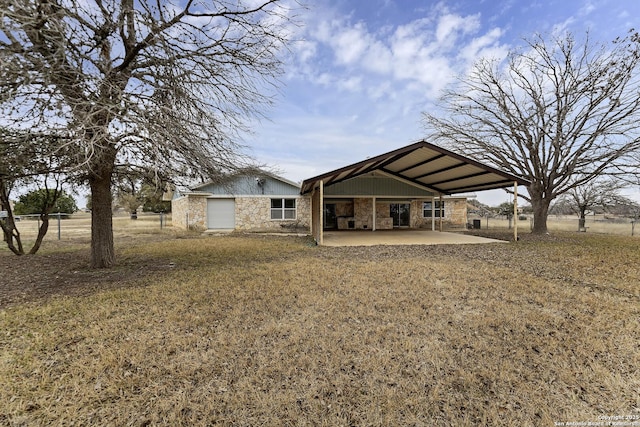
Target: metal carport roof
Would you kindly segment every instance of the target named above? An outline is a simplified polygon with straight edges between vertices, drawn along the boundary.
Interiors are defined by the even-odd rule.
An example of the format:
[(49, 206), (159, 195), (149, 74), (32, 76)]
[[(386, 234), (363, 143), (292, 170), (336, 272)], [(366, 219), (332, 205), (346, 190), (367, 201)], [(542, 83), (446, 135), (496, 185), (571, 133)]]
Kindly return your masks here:
[(531, 184), (528, 180), (499, 170), (424, 141), (420, 141), (405, 147), (302, 181), (301, 194), (310, 193), (322, 180), (325, 187), (365, 174), (377, 171), (398, 179), (403, 180), (435, 192), (447, 195), (503, 188), (511, 186), (516, 182), (521, 185)]

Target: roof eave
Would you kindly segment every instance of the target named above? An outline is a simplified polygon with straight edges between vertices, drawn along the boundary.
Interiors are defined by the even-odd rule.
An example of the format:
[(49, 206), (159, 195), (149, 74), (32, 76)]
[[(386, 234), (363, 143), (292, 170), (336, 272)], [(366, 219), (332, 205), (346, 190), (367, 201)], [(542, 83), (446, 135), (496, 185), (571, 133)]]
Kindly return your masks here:
[[(443, 190), (436, 186), (428, 185), (404, 176), (400, 177), (430, 191), (436, 191), (443, 194), (453, 194), (475, 190), (479, 191), (506, 188), (516, 183), (520, 185), (530, 185), (530, 181), (497, 169), (461, 155), (421, 140), (407, 146), (334, 170), (303, 181), (300, 190), (300, 194), (307, 194), (317, 187), (318, 182), (329, 179), (327, 186), (368, 173), (374, 170), (380, 170), (400, 179), (399, 175), (383, 168), (419, 148), (426, 148), (483, 170), (505, 179), (497, 183), (481, 184)], [(346, 173), (343, 178), (337, 178)]]

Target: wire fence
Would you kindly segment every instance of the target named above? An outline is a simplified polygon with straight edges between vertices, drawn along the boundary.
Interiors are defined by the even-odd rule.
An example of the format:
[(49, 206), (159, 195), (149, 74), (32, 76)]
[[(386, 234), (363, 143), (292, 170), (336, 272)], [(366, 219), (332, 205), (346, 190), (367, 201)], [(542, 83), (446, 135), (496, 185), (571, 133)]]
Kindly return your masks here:
[[(547, 227), (549, 231), (565, 231), (588, 232), (617, 235), (623, 235), (640, 236), (640, 221), (628, 218), (608, 218), (604, 216), (588, 216), (583, 223), (575, 216), (563, 216), (549, 215), (547, 222)], [(513, 222), (505, 217), (493, 217), (469, 218), (470, 224), (479, 224), (481, 229), (509, 229), (513, 227)], [(533, 229), (533, 218), (528, 216), (522, 217), (518, 220), (518, 228), (524, 230)]]
[[(569, 231), (623, 235), (640, 236), (640, 224), (637, 220), (608, 218), (601, 216), (589, 216), (582, 225), (577, 217), (552, 215), (548, 217), (547, 226), (549, 231)], [(122, 212), (117, 212), (112, 217), (114, 233), (157, 233), (173, 229), (171, 221), (171, 214), (161, 213), (139, 213), (136, 219), (132, 219), (128, 213)], [(82, 212), (71, 214), (50, 214), (49, 227), (45, 240), (64, 240), (78, 238), (88, 238), (91, 234), (91, 213)], [(20, 215), (16, 226), (24, 239), (36, 238), (41, 221), (38, 215)], [(484, 229), (509, 229), (513, 226), (513, 222), (504, 217), (469, 217), (469, 224)], [(518, 220), (518, 228), (523, 231), (533, 228), (533, 218), (527, 217)]]
[[(87, 237), (91, 235), (91, 213), (82, 212), (73, 214), (55, 213), (49, 214), (49, 226), (46, 240), (54, 239), (61, 240), (76, 238)], [(113, 214), (112, 221), (114, 232), (136, 232), (140, 233), (151, 232), (159, 232), (166, 229), (171, 228), (171, 214), (163, 213), (141, 213), (137, 214), (137, 218), (133, 219), (128, 213), (118, 212)], [(20, 233), (23, 238), (36, 238), (41, 222), (38, 215), (18, 215), (16, 225)]]

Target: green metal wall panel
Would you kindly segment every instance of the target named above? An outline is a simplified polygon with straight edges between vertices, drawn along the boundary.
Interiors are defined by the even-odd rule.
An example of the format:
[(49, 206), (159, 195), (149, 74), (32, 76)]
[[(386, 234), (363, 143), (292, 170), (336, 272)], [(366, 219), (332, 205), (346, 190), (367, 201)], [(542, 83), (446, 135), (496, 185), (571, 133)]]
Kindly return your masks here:
[(393, 178), (376, 176), (365, 176), (351, 179), (335, 184), (325, 186), (325, 197), (338, 196), (384, 196), (395, 197), (399, 196), (416, 197), (431, 197), (435, 194)]

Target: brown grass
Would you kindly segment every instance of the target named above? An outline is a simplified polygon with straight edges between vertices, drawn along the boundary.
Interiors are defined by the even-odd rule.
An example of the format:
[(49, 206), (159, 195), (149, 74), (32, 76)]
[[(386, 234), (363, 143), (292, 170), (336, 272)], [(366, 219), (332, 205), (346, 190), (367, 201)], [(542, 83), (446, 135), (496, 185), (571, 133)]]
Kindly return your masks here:
[(157, 240), (120, 249), (120, 258), (141, 257), (169, 264), (173, 267), (147, 273), (128, 288), (7, 306), (0, 313), (0, 418), (5, 425), (358, 425), (472, 426), (481, 425), (539, 426), (569, 421), (596, 422), (604, 416), (640, 416), (640, 275), (637, 239), (572, 233), (541, 241), (524, 241), (517, 244), (426, 247), (318, 248), (305, 239), (266, 237), (227, 237)]

